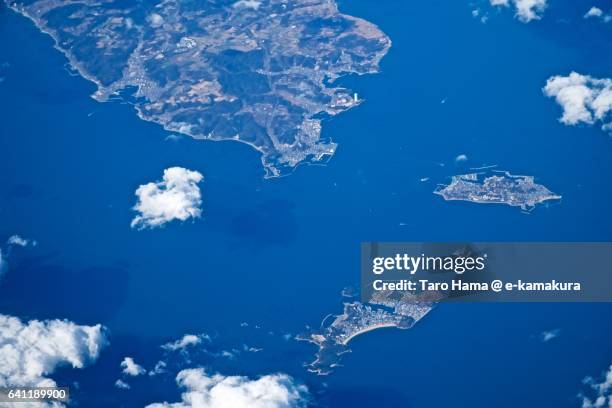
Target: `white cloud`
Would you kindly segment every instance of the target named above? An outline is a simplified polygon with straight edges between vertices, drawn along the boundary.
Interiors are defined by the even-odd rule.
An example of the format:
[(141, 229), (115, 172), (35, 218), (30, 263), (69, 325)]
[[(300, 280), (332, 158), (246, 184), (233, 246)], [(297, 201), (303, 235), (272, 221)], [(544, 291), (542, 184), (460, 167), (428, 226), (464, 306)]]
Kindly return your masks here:
[(261, 348), (254, 347), (243, 344), (242, 347), (243, 350), (247, 352), (255, 353), (259, 352), (264, 350)]
[(542, 14), (547, 6), (547, 0), (514, 0), (516, 8), (516, 15), (519, 20), (523, 22), (527, 22), (540, 19)]
[(204, 340), (211, 342), (211, 340), (209, 336), (205, 334), (196, 335), (190, 334), (186, 334), (180, 339), (173, 342), (169, 342), (161, 346), (164, 350), (175, 351), (184, 349), (189, 346), (194, 346), (200, 344)]
[(603, 10), (597, 7), (591, 7), (583, 17), (586, 19), (593, 18), (600, 19), (604, 22), (607, 23), (611, 21), (612, 21), (612, 15), (610, 14), (604, 14)]
[(136, 363), (133, 358), (129, 357), (125, 357), (120, 364), (123, 373), (130, 376), (138, 376), (143, 374), (147, 371), (143, 367)]
[(582, 402), (582, 408), (603, 408), (612, 407), (612, 366), (611, 364), (607, 371), (603, 375), (602, 381), (598, 383), (593, 377), (586, 377), (583, 381), (583, 383), (590, 386), (594, 393), (594, 396), (587, 396), (582, 393), (578, 396)]
[(29, 243), (29, 240), (26, 239), (18, 235), (13, 235), (7, 240), (7, 244), (10, 245), (26, 247)]
[(48, 376), (54, 372), (58, 366), (69, 365), (75, 368), (82, 368), (96, 360), (102, 348), (107, 344), (102, 325), (89, 326), (79, 325), (66, 320), (53, 320), (43, 321), (33, 320), (25, 323), (14, 317), (0, 314), (0, 387), (15, 386), (56, 386), (55, 382)]
[(596, 7), (591, 7), (588, 11), (584, 16), (584, 18), (600, 17), (603, 15), (603, 11), (600, 8)]
[(14, 235), (9, 237), (6, 243), (4, 250), (0, 246), (0, 279), (5, 272), (6, 272), (8, 268), (8, 264), (7, 260), (11, 252), (12, 248), (16, 246), (25, 247), (29, 245), (35, 246), (37, 245), (36, 241), (32, 241), (25, 239), (18, 235)]
[(166, 223), (175, 220), (185, 221), (190, 218), (198, 218), (202, 215), (200, 207), (202, 203), (200, 190), (198, 185), (203, 179), (202, 173), (179, 167), (172, 167), (164, 170), (163, 180), (159, 182), (152, 182), (139, 186), (135, 193), (138, 198), (138, 202), (133, 209), (139, 213), (131, 222), (131, 227), (140, 229), (160, 227)]
[(202, 369), (188, 369), (180, 371), (176, 378), (178, 385), (186, 390), (181, 396), (182, 402), (172, 403), (167, 402), (151, 404), (147, 408), (282, 408), (301, 407), (305, 405), (308, 392), (306, 386), (297, 384), (291, 377), (284, 374), (276, 374), (263, 376), (256, 380), (251, 380), (247, 377), (214, 375), (210, 376)]
[(603, 79), (599, 79), (586, 75), (582, 75), (572, 71), (569, 76), (556, 76), (549, 78), (543, 90), (544, 94), (549, 97), (555, 97), (556, 101), (563, 109), (563, 114), (560, 120), (563, 124), (570, 125), (575, 125), (582, 123), (591, 125), (598, 121), (602, 123), (602, 129), (605, 131), (612, 131), (612, 118), (610, 118), (612, 111), (612, 79), (607, 78)]
[(556, 330), (544, 331), (540, 334), (540, 340), (545, 343), (550, 341), (556, 338), (560, 335), (561, 331), (560, 329), (554, 329)]
[(148, 372), (149, 377), (150, 376), (154, 376), (165, 372), (167, 364), (163, 361), (159, 360), (155, 365), (153, 369)]
[(117, 379), (115, 383), (115, 387), (119, 389), (125, 390), (129, 390), (131, 388), (129, 384), (124, 381), (120, 379)]
[(547, 0), (490, 0), (490, 4), (493, 6), (502, 6), (507, 7), (511, 5), (515, 7), (515, 16), (521, 21), (525, 23), (535, 20), (541, 19), (543, 13), (547, 6)]
[(162, 16), (156, 13), (151, 13), (147, 18), (148, 21), (152, 27), (156, 28), (161, 26), (164, 22), (164, 20)]
[[(477, 9), (473, 9), (471, 13), (474, 18), (479, 18), (480, 20), (483, 24), (487, 22), (488, 20), (488, 16), (487, 14), (483, 14), (480, 9), (476, 8)], [(446, 99), (442, 99), (440, 103), (443, 104), (447, 103), (446, 102)]]
[(233, 4), (233, 7), (239, 7), (250, 8), (256, 10), (260, 7), (261, 3), (261, 1), (253, 0), (240, 0)]

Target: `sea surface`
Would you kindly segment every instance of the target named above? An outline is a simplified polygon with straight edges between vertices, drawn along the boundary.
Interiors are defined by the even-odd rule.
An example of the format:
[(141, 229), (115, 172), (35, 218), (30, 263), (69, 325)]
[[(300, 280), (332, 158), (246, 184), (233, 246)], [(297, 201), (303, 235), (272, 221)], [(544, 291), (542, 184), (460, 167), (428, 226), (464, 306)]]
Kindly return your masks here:
[[(138, 406), (157, 401), (181, 399), (173, 378), (178, 369), (201, 365), (220, 374), (256, 376), (281, 371), (308, 385), (316, 406), (347, 407), (539, 406), (576, 407), (584, 376), (601, 374), (612, 362), (610, 304), (442, 304), (410, 330), (379, 329), (354, 339), (341, 367), (328, 377), (317, 377), (302, 366), (313, 359), (315, 347), (282, 338), (319, 324), (326, 314), (342, 312), (341, 288), (359, 282), (359, 246), (361, 241), (611, 241), (612, 235), (611, 197), (612, 139), (596, 126), (567, 127), (559, 123), (560, 107), (540, 91), (549, 76), (575, 71), (597, 77), (611, 77), (610, 28), (581, 18), (590, 3), (553, 0), (542, 21), (524, 24), (513, 18), (511, 10), (493, 11), (486, 2), (377, 0), (340, 1), (341, 11), (375, 22), (394, 42), (377, 75), (344, 78), (340, 82), (356, 91), (366, 103), (325, 123), (323, 133), (340, 143), (336, 155), (324, 166), (303, 166), (287, 177), (265, 180), (258, 152), (237, 142), (202, 142), (166, 132), (160, 126), (140, 120), (131, 106), (117, 101), (100, 104), (89, 97), (96, 87), (73, 72), (47, 35), (40, 33), (28, 20), (0, 6), (0, 93), (0, 241), (15, 233), (38, 241), (37, 247), (13, 250), (8, 271), (0, 283), (0, 313), (31, 319), (67, 318), (81, 324), (101, 323), (108, 327), (110, 343), (95, 364), (83, 370), (61, 369), (53, 377), (60, 383), (71, 384), (76, 401), (85, 407)], [(432, 193), (437, 184), (477, 166), (494, 164), (513, 173), (530, 175), (563, 198), (560, 204), (540, 206), (528, 215), (512, 207), (444, 201)], [(144, 231), (130, 229), (137, 186), (161, 178), (165, 167), (180, 166), (204, 173), (202, 219)], [(126, 355), (150, 369), (159, 358), (174, 359), (167, 375), (131, 380), (132, 390), (122, 391), (113, 386), (120, 373), (119, 363)], [(190, 356), (165, 356), (159, 346), (186, 333), (208, 333), (213, 342)], [(216, 353), (233, 348), (243, 350), (232, 360), (217, 357)], [(541, 331), (560, 329), (559, 337), (543, 344)], [(489, 13), (486, 25), (470, 15), (475, 7)], [(468, 156), (466, 163), (453, 161), (460, 153)], [(264, 349), (259, 352), (243, 351), (250, 346)]]

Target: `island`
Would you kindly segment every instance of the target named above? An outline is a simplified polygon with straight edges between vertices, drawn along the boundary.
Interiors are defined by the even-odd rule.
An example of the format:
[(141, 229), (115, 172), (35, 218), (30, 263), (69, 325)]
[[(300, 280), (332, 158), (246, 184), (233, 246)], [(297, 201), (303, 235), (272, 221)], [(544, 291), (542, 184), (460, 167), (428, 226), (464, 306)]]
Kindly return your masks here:
[(296, 340), (314, 343), (318, 348), (315, 360), (307, 365), (308, 370), (319, 375), (328, 375), (339, 365), (341, 356), (350, 351), (348, 344), (356, 337), (368, 332), (384, 328), (410, 329), (417, 322), (432, 310), (437, 301), (443, 298), (443, 294), (432, 292), (417, 294), (407, 292), (385, 291), (376, 291), (366, 304), (358, 301), (344, 303), (343, 313), (335, 316), (329, 315), (324, 318), (319, 329), (297, 335)]
[(458, 200), (484, 204), (503, 204), (519, 207), (523, 210), (530, 211), (538, 204), (550, 200), (560, 200), (561, 196), (552, 192), (542, 185), (535, 183), (533, 176), (513, 175), (506, 171), (493, 170), (489, 172), (479, 172), (453, 176), (450, 185), (439, 185), (434, 192), (447, 200)]
[(32, 20), (39, 29), (52, 37), (58, 50), (65, 54), (71, 65), (79, 74), (97, 85), (97, 91), (92, 95), (98, 102), (118, 98), (133, 104), (140, 118), (159, 124), (169, 131), (207, 140), (233, 140), (247, 144), (260, 152), (266, 178), (289, 174), (298, 164), (321, 162), (334, 154), (337, 144), (321, 135), (322, 121), (363, 103), (357, 93), (333, 84), (337, 79), (348, 74), (378, 73), (380, 61), (390, 48), (392, 42), (377, 26), (365, 20), (340, 13), (334, 0), (206, 0), (171, 0), (133, 1), (111, 0), (3, 0), (11, 9)]

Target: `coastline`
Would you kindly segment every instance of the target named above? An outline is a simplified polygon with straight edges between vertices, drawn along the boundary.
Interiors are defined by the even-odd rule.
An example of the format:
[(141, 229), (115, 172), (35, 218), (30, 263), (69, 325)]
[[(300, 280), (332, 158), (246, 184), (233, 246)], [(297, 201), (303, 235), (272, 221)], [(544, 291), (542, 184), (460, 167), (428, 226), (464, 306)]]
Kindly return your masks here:
[(384, 323), (386, 324), (381, 324), (369, 327), (356, 332), (341, 342), (341, 344), (346, 346), (353, 339), (358, 336), (366, 333), (372, 331), (385, 328), (397, 328), (399, 327), (395, 324), (391, 323)]
[[(274, 178), (289, 175), (301, 165), (325, 165), (335, 154), (337, 146), (330, 137), (322, 138), (320, 134), (312, 146), (327, 145), (327, 149), (318, 149), (310, 154), (305, 154), (296, 164), (288, 160), (276, 162), (269, 159), (280, 153), (282, 157), (285, 151), (291, 152), (291, 148), (299, 146), (301, 140), (296, 140), (291, 144), (275, 146), (271, 149), (260, 146), (243, 138), (238, 134), (233, 137), (216, 137), (210, 134), (195, 134), (190, 131), (190, 127), (146, 115), (139, 104), (129, 103), (134, 107), (136, 114), (141, 120), (157, 124), (167, 131), (184, 135), (196, 140), (223, 141), (234, 141), (246, 144), (262, 155), (260, 159), (264, 172), (264, 179)], [(26, 7), (21, 6), (14, 2), (5, 1), (8, 8), (14, 12), (31, 20), (39, 31), (48, 35), (53, 39), (53, 47), (64, 55), (73, 69), (82, 77), (96, 85), (97, 89), (90, 97), (99, 102), (108, 102), (111, 95), (115, 95), (122, 89), (129, 85), (130, 64), (124, 69), (122, 78), (106, 86), (80, 63), (70, 50), (60, 46), (59, 37), (56, 31), (46, 25), (46, 21), (41, 17), (37, 17), (36, 13), (30, 13)], [(337, 79), (355, 74), (359, 76), (369, 74), (375, 74), (380, 72), (380, 62), (387, 54), (392, 45), (391, 39), (377, 25), (362, 18), (340, 12), (337, 3), (332, 0), (333, 6), (333, 14), (353, 22), (357, 25), (356, 31), (367, 38), (379, 38), (385, 45), (383, 49), (369, 55), (370, 69), (359, 71), (359, 66), (349, 66), (347, 70), (338, 72), (330, 71), (327, 76), (331, 83)], [(360, 105), (356, 104), (337, 113), (341, 113)], [(314, 115), (304, 116), (304, 120), (311, 120)]]

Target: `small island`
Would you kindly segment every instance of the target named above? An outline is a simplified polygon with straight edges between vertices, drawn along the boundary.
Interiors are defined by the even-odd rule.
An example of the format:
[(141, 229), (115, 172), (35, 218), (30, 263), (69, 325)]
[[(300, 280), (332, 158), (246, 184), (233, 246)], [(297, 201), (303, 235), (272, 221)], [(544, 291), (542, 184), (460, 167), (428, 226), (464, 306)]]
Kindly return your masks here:
[(450, 185), (439, 185), (433, 193), (441, 196), (448, 201), (454, 200), (467, 201), (483, 204), (503, 204), (520, 207), (523, 211), (530, 211), (538, 204), (550, 200), (560, 200), (561, 196), (554, 193), (542, 185), (535, 183), (533, 176), (513, 175), (506, 171), (494, 170), (490, 172), (479, 172), (453, 176)]

